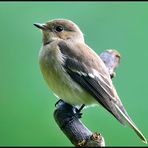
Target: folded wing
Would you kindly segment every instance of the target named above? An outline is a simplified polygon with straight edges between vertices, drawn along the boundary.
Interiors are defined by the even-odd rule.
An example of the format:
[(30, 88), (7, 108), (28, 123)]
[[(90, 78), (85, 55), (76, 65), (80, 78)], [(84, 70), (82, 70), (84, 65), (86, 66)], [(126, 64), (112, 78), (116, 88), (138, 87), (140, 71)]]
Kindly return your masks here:
[[(80, 52), (78, 54), (75, 49), (74, 49), (65, 43), (63, 42), (59, 42), (59, 48), (61, 52), (65, 58), (65, 63), (64, 61), (63, 67), (65, 70), (74, 81), (78, 83), (81, 87), (89, 93), (106, 109), (122, 124), (125, 125), (127, 122), (129, 126), (133, 128), (137, 135), (141, 138), (143, 142), (147, 142), (145, 138), (138, 128), (136, 126), (129, 116), (124, 107), (116, 92), (116, 91), (109, 77), (105, 75), (104, 74), (104, 70), (103, 72), (101, 71), (103, 67), (98, 68), (98, 66), (95, 62), (95, 60), (93, 57), (83, 56), (83, 50), (83, 46), (76, 46)], [(99, 57), (95, 56), (96, 59), (97, 57), (99, 62)], [(86, 47), (88, 46), (84, 47), (84, 48), (88, 48)], [(93, 51), (92, 54), (94, 54)]]

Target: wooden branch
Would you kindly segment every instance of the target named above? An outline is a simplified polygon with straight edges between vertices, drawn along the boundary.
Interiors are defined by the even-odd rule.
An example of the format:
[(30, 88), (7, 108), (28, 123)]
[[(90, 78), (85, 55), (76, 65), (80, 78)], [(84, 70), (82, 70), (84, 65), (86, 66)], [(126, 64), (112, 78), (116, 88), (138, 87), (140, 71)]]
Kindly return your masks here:
[[(72, 144), (76, 146), (89, 147), (100, 147), (105, 146), (105, 141), (103, 137), (100, 133), (93, 133), (82, 123), (80, 119), (81, 117), (81, 113), (78, 113), (77, 110), (78, 110), (76, 107), (66, 103), (60, 99), (56, 104), (56, 108), (54, 112), (54, 118), (56, 122), (60, 128), (68, 138), (71, 142)], [(111, 49), (109, 49), (100, 54), (101, 59), (103, 60), (105, 64), (108, 69), (109, 73), (112, 79), (115, 75), (115, 73), (114, 71), (118, 65), (120, 61), (120, 55), (118, 51)]]

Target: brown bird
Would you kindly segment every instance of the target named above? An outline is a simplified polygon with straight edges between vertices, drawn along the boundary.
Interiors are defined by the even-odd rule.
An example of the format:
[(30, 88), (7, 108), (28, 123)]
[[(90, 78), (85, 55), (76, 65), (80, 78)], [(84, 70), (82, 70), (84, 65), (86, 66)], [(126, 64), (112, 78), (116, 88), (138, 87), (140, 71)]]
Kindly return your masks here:
[(101, 58), (87, 45), (84, 40), (83, 34), (79, 28), (76, 24), (69, 20), (63, 19), (56, 19), (48, 21), (44, 24), (35, 23), (34, 25), (42, 30), (43, 37), (42, 40), (43, 43), (39, 55), (39, 62), (40, 66), (43, 76), (49, 87), (53, 92), (57, 96), (62, 99), (66, 102), (72, 105), (84, 105), (88, 106), (92, 104), (99, 104), (107, 110), (122, 124), (128, 123), (131, 127), (141, 139), (143, 142), (147, 143), (147, 142), (144, 136), (137, 127), (131, 119), (125, 109), (119, 97), (113, 84), (111, 79), (110, 74)]

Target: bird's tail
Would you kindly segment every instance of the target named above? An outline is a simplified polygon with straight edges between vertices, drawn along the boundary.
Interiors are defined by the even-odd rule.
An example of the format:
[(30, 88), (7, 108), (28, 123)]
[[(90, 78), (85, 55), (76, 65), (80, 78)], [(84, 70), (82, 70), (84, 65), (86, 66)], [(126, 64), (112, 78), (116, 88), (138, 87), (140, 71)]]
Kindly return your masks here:
[[(120, 109), (118, 106), (118, 105), (115, 104), (117, 110), (122, 117), (123, 117), (124, 121), (126, 121), (128, 124), (135, 132), (144, 143), (147, 143), (147, 141), (143, 134), (141, 132), (130, 118), (126, 112), (125, 111), (121, 111), (124, 109)], [(124, 112), (125, 112), (125, 113), (124, 114)]]

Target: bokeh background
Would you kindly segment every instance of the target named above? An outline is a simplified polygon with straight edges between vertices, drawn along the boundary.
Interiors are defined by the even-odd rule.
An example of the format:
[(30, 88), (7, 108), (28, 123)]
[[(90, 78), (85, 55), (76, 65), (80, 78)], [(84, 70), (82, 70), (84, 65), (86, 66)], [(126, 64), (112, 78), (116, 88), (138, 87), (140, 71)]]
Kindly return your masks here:
[[(33, 26), (33, 23), (38, 22), (42, 23), (55, 18), (67, 18), (77, 23), (85, 35), (86, 43), (98, 53), (100, 53), (106, 49), (111, 48), (117, 49), (121, 54), (122, 57), (120, 65), (116, 71), (117, 75), (113, 81), (121, 98), (123, 103), (129, 114), (143, 133), (147, 139), (148, 137), (148, 61), (148, 2), (0, 2), (0, 146), (72, 146), (72, 145), (56, 124), (53, 117), (53, 112), (55, 108), (56, 98), (49, 90), (45, 82), (44, 81), (38, 65), (38, 53), (41, 46), (41, 32)], [(91, 131), (99, 131), (105, 138), (107, 146), (148, 146), (144, 144), (130, 128), (125, 128), (112, 116), (103, 108), (95, 107), (83, 110), (83, 116), (82, 120)]]

